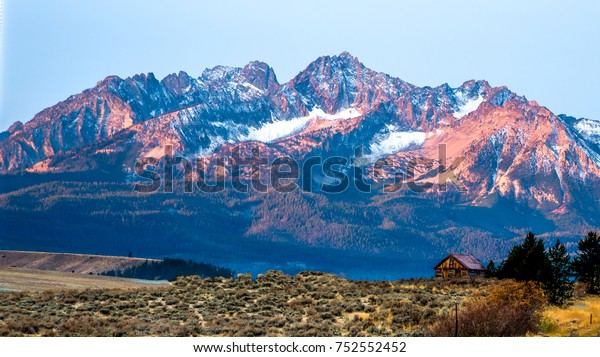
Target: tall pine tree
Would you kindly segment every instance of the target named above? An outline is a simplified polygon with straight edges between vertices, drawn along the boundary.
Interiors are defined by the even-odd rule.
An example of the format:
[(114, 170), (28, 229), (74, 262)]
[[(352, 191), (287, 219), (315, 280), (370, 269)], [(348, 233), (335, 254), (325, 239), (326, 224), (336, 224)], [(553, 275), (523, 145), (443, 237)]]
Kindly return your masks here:
[(600, 237), (597, 232), (590, 231), (585, 238), (578, 242), (578, 246), (579, 250), (577, 256), (574, 260), (574, 268), (577, 275), (577, 279), (585, 284), (587, 293), (598, 294), (600, 291)]
[(545, 277), (546, 271), (548, 264), (548, 259), (546, 255), (543, 240), (537, 239), (533, 233), (529, 231), (523, 243), (513, 247), (508, 256), (502, 263), (498, 270), (497, 276), (502, 279), (506, 278), (510, 279), (514, 279), (518, 281), (532, 281), (543, 282)]
[(492, 278), (497, 276), (497, 270), (495, 263), (491, 260), (490, 260), (486, 268), (485, 275), (486, 278)]
[(573, 284), (571, 280), (572, 272), (571, 260), (566, 248), (557, 238), (556, 244), (547, 251), (548, 264), (544, 280), (542, 286), (548, 299), (551, 304), (562, 306), (573, 294)]

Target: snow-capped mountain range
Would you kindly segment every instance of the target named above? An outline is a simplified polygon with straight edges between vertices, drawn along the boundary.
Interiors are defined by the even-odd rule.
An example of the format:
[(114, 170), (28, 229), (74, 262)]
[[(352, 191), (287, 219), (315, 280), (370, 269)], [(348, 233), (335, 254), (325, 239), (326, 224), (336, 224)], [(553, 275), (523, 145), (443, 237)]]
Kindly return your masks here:
[[(40, 112), (25, 124), (16, 121), (0, 138), (0, 249), (76, 251), (87, 253), (123, 254), (133, 250), (138, 256), (161, 257), (170, 254), (226, 264), (280, 264), (338, 271), (344, 265), (370, 272), (377, 263), (386, 272), (409, 259), (433, 259), (452, 251), (468, 251), (483, 259), (500, 258), (529, 228), (546, 239), (560, 238), (570, 249), (586, 230), (600, 227), (600, 121), (559, 115), (505, 87), (494, 87), (482, 80), (465, 82), (460, 86), (419, 87), (368, 68), (347, 52), (334, 56), (321, 56), (287, 83), (278, 83), (274, 70), (265, 63), (252, 62), (241, 68), (217, 66), (194, 78), (182, 71), (159, 80), (150, 72), (125, 79), (110, 75), (95, 86)], [(239, 149), (245, 154), (257, 149), (264, 158), (291, 157), (301, 163), (311, 157), (354, 157), (356, 148), (362, 148), (363, 159), (350, 162), (344, 171), (357, 167), (374, 190), (368, 195), (351, 191), (334, 197), (321, 192), (237, 192), (149, 195), (132, 191), (132, 181), (139, 180), (133, 169), (140, 158), (162, 159), (168, 145), (179, 155), (189, 158), (201, 157), (209, 165)], [(449, 190), (441, 190), (439, 177), (445, 177), (454, 172), (462, 188), (447, 180)], [(406, 183), (386, 192), (384, 184), (401, 175)], [(244, 179), (256, 180), (253, 167), (236, 173)], [(431, 185), (432, 190), (407, 190), (407, 185)], [(315, 173), (314, 182), (325, 182), (325, 178)], [(422, 271), (431, 270), (426, 261)], [(226, 170), (218, 175), (235, 175)]]
[(418, 87), (388, 75), (368, 69), (356, 58), (345, 52), (337, 56), (324, 56), (317, 59), (288, 83), (278, 83), (274, 70), (265, 63), (252, 62), (242, 68), (219, 66), (204, 71), (200, 77), (194, 79), (183, 71), (158, 81), (151, 72), (124, 79), (112, 76), (100, 81), (96, 86), (42, 111), (26, 124), (15, 122), (3, 136), (0, 145), (0, 170), (7, 172), (22, 170), (41, 172), (89, 170), (99, 166), (98, 162), (113, 154), (129, 158), (115, 163), (127, 171), (133, 167), (132, 158), (147, 156), (161, 157), (165, 145), (171, 145), (178, 153), (188, 156), (210, 156), (237, 145), (260, 145), (270, 155), (289, 155), (301, 159), (309, 154), (348, 151), (362, 145), (370, 159), (386, 159), (396, 157), (426, 157), (434, 163), (415, 176), (414, 181), (431, 181), (430, 171), (436, 169), (437, 144), (446, 144), (449, 162), (459, 157), (466, 158), (457, 169), (468, 190), (464, 200), (478, 204), (495, 195), (526, 203), (532, 207), (559, 211), (573, 201), (573, 185), (593, 199), (598, 199), (598, 180), (600, 176), (600, 122), (555, 115), (544, 107), (503, 87), (492, 87), (485, 81), (468, 81), (455, 89), (445, 84), (435, 87)]

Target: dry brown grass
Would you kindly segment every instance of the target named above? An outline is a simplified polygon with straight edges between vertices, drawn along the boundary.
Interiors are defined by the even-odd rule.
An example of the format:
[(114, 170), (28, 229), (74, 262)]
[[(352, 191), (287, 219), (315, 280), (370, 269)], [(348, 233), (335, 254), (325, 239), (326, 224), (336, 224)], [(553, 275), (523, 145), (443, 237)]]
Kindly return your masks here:
[(125, 279), (102, 276), (47, 271), (5, 267), (0, 267), (0, 292), (5, 291), (37, 291), (79, 289), (126, 289), (148, 287), (148, 283), (143, 282), (131, 279)]
[[(481, 279), (448, 281), (423, 279), (419, 280), (383, 282), (350, 281), (325, 273), (307, 272), (292, 276), (272, 271), (253, 280), (244, 275), (237, 279), (184, 277), (167, 286), (151, 286), (116, 278), (9, 268), (0, 270), (0, 288), (25, 286), (29, 292), (0, 293), (0, 336), (421, 336), (446, 323), (446, 334), (453, 334), (453, 309), (455, 300), (460, 304), (461, 322), (471, 321), (480, 335), (502, 334), (491, 331), (522, 326), (518, 334), (538, 329), (539, 296), (532, 300), (517, 294), (512, 282)], [(569, 306), (562, 308), (548, 307), (543, 311), (538, 334), (548, 336), (598, 336), (600, 332), (600, 297), (580, 293)], [(519, 325), (508, 320), (521, 321), (524, 314), (521, 308), (536, 305), (536, 310), (526, 309), (535, 325)], [(519, 304), (517, 309), (506, 309), (504, 301), (512, 299)], [(588, 324), (590, 312), (594, 315), (593, 325)], [(495, 316), (496, 324), (490, 324), (490, 316)], [(467, 331), (469, 326), (461, 326), (461, 331)]]
[[(586, 295), (576, 299), (568, 306), (563, 308), (553, 307), (546, 310), (543, 317), (541, 334), (548, 336), (595, 336), (600, 337), (600, 296)], [(592, 322), (590, 325), (590, 313), (592, 316)]]
[(171, 286), (127, 290), (115, 289), (16, 293), (3, 293), (0, 302), (0, 335), (13, 336), (255, 336), (422, 336), (427, 327), (451, 308), (455, 300), (460, 301), (489, 290), (491, 283), (484, 279), (453, 281), (425, 280), (382, 282), (350, 281), (329, 274), (306, 272), (292, 277), (272, 270), (254, 280), (243, 277), (238, 279), (214, 278), (202, 279), (196, 276), (180, 278)]
[(492, 287), (488, 294), (471, 298), (459, 306), (457, 311), (446, 314), (428, 329), (427, 336), (453, 336), (457, 335), (463, 337), (509, 337), (524, 336), (530, 333), (534, 333), (539, 330), (542, 313), (546, 300), (539, 284), (532, 282), (518, 282), (505, 280)]
[(0, 250), (0, 267), (14, 267), (39, 270), (45, 270), (63, 272), (86, 274), (91, 273), (95, 274), (112, 270), (122, 270), (129, 267), (141, 265), (149, 259), (111, 256), (104, 256), (84, 254), (36, 252)]

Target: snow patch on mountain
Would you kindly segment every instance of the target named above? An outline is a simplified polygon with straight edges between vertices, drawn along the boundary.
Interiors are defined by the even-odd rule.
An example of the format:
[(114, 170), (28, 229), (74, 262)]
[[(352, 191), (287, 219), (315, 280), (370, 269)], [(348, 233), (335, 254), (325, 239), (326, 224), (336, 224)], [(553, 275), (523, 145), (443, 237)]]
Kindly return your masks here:
[(277, 140), (301, 132), (309, 124), (311, 120), (316, 120), (317, 118), (325, 120), (342, 120), (355, 118), (361, 116), (361, 112), (354, 108), (349, 108), (334, 114), (328, 114), (319, 108), (315, 108), (307, 116), (294, 118), (285, 120), (279, 120), (267, 123), (257, 128), (249, 128), (248, 134), (240, 138), (241, 141), (258, 141), (266, 143), (272, 142)]
[(388, 125), (387, 127), (388, 131), (385, 133), (376, 135), (370, 143), (371, 156), (378, 158), (388, 156), (404, 150), (410, 147), (421, 146), (425, 141), (427, 137), (426, 133), (418, 131), (401, 131), (396, 126)]
[[(600, 121), (597, 125), (595, 120), (583, 119), (570, 126), (566, 133), (570, 141), (580, 147), (591, 160), (600, 168), (600, 136), (594, 133), (596, 125), (600, 126)], [(581, 123), (585, 121), (589, 123)], [(578, 135), (574, 135), (576, 131)], [(579, 176), (581, 177), (581, 172)]]
[(258, 128), (249, 128), (248, 135), (244, 136), (241, 141), (258, 141), (266, 143), (270, 142), (292, 135), (301, 131), (307, 126), (311, 118), (310, 116), (305, 116), (286, 120), (272, 121), (274, 122), (267, 123)]
[(474, 99), (469, 99), (465, 97), (461, 92), (457, 92), (456, 95), (459, 103), (461, 103), (457, 109), (453, 114), (455, 118), (459, 119), (463, 117), (476, 110), (483, 101), (485, 99), (480, 95)]
[(588, 140), (596, 144), (600, 144), (600, 121), (593, 120), (589, 119), (583, 119), (576, 123), (574, 126), (577, 131)]

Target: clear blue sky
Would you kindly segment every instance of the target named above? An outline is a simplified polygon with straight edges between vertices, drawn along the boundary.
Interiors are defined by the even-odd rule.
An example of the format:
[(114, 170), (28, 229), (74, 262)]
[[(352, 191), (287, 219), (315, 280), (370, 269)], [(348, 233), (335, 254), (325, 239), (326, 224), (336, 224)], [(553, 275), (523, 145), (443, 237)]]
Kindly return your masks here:
[(554, 112), (600, 119), (599, 87), (600, 83), (600, 4), (594, 1), (445, 1), (284, 1), (251, 1), (57, 0), (4, 0), (3, 25), (0, 130), (4, 130), (15, 120), (27, 121), (42, 109), (94, 85), (105, 76), (114, 74), (124, 77), (143, 72), (154, 72), (159, 78), (182, 69), (197, 77), (205, 67), (219, 65), (242, 66), (252, 60), (263, 60), (274, 68), (280, 82), (286, 82), (318, 56), (349, 51), (369, 67), (401, 78), (414, 84), (436, 86), (445, 82), (455, 87), (470, 79), (487, 79), (493, 86), (506, 85), (514, 91), (547, 106)]

